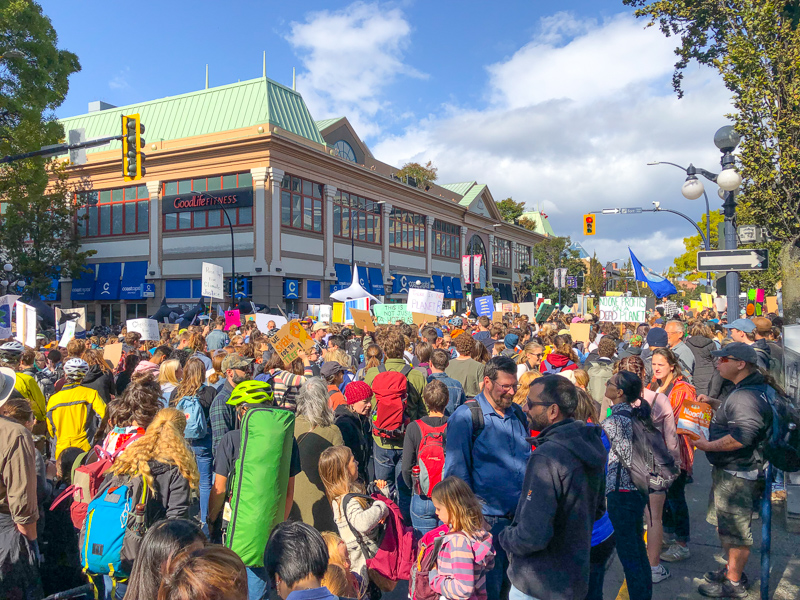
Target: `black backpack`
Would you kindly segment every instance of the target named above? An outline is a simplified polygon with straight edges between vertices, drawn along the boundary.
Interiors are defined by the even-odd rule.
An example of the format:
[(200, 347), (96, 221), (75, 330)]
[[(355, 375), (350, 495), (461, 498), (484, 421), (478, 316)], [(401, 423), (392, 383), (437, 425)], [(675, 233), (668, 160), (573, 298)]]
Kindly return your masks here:
[(776, 468), (785, 472), (795, 472), (800, 471), (800, 413), (787, 397), (780, 395), (772, 386), (768, 386), (764, 397), (770, 406), (773, 414), (773, 421), (771, 429), (763, 446), (764, 458)]

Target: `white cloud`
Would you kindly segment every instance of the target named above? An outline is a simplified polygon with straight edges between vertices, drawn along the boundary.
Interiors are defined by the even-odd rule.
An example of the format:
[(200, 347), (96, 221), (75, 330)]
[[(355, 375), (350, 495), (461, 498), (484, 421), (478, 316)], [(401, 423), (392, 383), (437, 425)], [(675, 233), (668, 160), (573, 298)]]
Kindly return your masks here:
[(298, 75), (298, 88), (316, 119), (346, 115), (363, 138), (379, 132), (375, 117), (381, 111), (387, 110), (389, 103), (381, 97), (382, 91), (399, 76), (425, 78), (423, 74), (403, 62), (403, 52), (409, 42), (412, 27), (399, 8), (386, 9), (380, 5), (357, 2), (339, 11), (323, 11), (310, 13), (302, 23), (292, 22), (287, 40), (300, 56), (305, 70)]
[[(720, 157), (712, 142), (713, 132), (725, 123), (724, 114), (731, 111), (729, 94), (715, 73), (697, 68), (687, 73), (684, 86), (688, 93), (680, 101), (670, 87), (675, 39), (666, 39), (655, 28), (646, 29), (630, 15), (619, 15), (601, 23), (561, 13), (543, 20), (530, 42), (504, 61), (488, 66), (488, 105), (482, 109), (449, 106), (401, 134), (372, 145), (375, 156), (398, 166), (409, 160), (432, 160), (438, 167), (441, 182), (476, 180), (488, 184), (496, 200), (509, 196), (546, 211), (556, 232), (580, 240), (590, 254), (596, 247), (599, 259), (608, 260), (625, 257), (628, 243), (646, 265), (661, 271), (683, 249), (682, 238), (694, 232), (689, 224), (673, 215), (599, 217), (598, 232), (602, 239), (582, 238), (581, 214), (608, 207), (641, 206), (647, 208), (654, 199), (699, 220), (704, 205), (683, 199), (679, 190), (685, 176), (671, 166), (647, 167), (647, 162), (655, 159), (715, 168)], [(719, 208), (715, 185), (707, 183), (712, 209)]]
[(128, 78), (130, 74), (130, 69), (131, 68), (127, 67), (122, 70), (114, 77), (108, 82), (109, 88), (116, 90), (123, 90), (130, 89), (130, 85), (128, 81)]

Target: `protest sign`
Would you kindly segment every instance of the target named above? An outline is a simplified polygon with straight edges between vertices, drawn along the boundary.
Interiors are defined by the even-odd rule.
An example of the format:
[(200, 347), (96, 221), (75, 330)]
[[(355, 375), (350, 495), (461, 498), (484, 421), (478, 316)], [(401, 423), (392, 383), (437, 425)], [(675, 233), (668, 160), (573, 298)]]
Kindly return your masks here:
[(240, 311), (238, 309), (234, 310), (224, 311), (225, 321), (225, 330), (228, 330), (232, 327), (239, 328), (241, 325), (241, 320)]
[(588, 323), (572, 323), (569, 327), (570, 334), (574, 342), (583, 342), (585, 345), (590, 343), (589, 334), (592, 326)]
[(482, 296), (474, 300), (476, 313), (480, 316), (488, 316), (490, 319), (495, 311), (493, 296)]
[(409, 324), (413, 322), (412, 314), (408, 310), (407, 306), (403, 304), (377, 304), (373, 308), (378, 324), (394, 324), (398, 321)]
[(600, 321), (645, 323), (646, 319), (646, 299), (642, 297), (609, 297), (605, 296), (599, 298)]
[(331, 323), (332, 313), (332, 305), (323, 304), (319, 308), (318, 322), (324, 322)]
[(520, 303), (504, 303), (500, 306), (502, 306), (502, 313), (520, 313)]
[(438, 317), (441, 313), (445, 293), (428, 290), (413, 288), (408, 290), (408, 296), (407, 307), (410, 312), (418, 312), (430, 315), (434, 315)]
[(373, 322), (371, 313), (369, 311), (352, 308), (350, 310), (355, 326), (365, 331), (372, 332), (376, 330)]
[(210, 263), (202, 262), (201, 289), (201, 295), (212, 298), (220, 299), (224, 299), (224, 284), (223, 267)]
[(61, 347), (66, 347), (69, 342), (74, 338), (76, 325), (76, 321), (69, 321), (65, 324), (65, 328), (58, 345)]
[(358, 298), (360, 299), (347, 300), (344, 304), (344, 322), (351, 325), (354, 321), (351, 311), (353, 309), (369, 311), (369, 298)]
[(17, 301), (16, 304), (16, 340), (20, 342), (24, 345), (32, 348), (36, 348), (36, 310), (33, 306)]
[(701, 312), (703, 309), (703, 305), (702, 301), (690, 300), (690, 308), (697, 313)]
[(621, 291), (608, 291), (604, 294), (608, 297), (619, 297), (623, 296), (623, 292)]
[(307, 352), (314, 348), (314, 342), (308, 335), (306, 331), (298, 321), (291, 321), (281, 327), (278, 331), (273, 334), (268, 335), (268, 339), (273, 348), (285, 363), (290, 363), (297, 358), (298, 354), (301, 350)]
[(714, 299), (714, 307), (716, 311), (720, 313), (725, 311), (727, 307), (727, 297), (723, 296), (720, 296)]
[(545, 300), (539, 307), (536, 314), (535, 320), (538, 322), (543, 322), (548, 319), (555, 309), (551, 304), (549, 300)]
[[(330, 323), (344, 323), (345, 310), (344, 309), (344, 303), (338, 302), (333, 302), (332, 313)], [(320, 321), (323, 321), (322, 317), (320, 315)]]
[(412, 322), (418, 326), (425, 324), (431, 325), (435, 324), (437, 320), (437, 316), (423, 313), (413, 312), (411, 314), (412, 318)]
[(137, 319), (131, 319), (126, 321), (126, 327), (128, 332), (137, 332), (141, 334), (142, 341), (156, 341), (160, 339), (159, 334), (158, 323), (155, 319), (142, 318)]
[[(12, 336), (12, 319), (13, 307), (20, 296), (16, 295), (5, 295), (0, 298), (0, 339), (8, 338)], [(57, 312), (60, 309), (56, 309)]]
[(519, 303), (519, 313), (523, 315), (527, 315), (531, 319), (535, 318), (536, 312), (536, 302), (525, 302), (523, 303)]
[(286, 318), (280, 315), (275, 315), (258, 313), (254, 315), (257, 328), (263, 333), (268, 333), (271, 328), (267, 326), (270, 321), (274, 322), (275, 327), (279, 329), (288, 322)]
[(54, 310), (59, 334), (63, 336), (65, 326), (66, 322), (71, 320), (76, 322), (75, 333), (76, 336), (80, 336), (86, 332), (86, 311), (85, 307), (75, 307), (63, 310), (57, 307)]
[(711, 294), (707, 293), (701, 293), (701, 301), (704, 308), (713, 308), (713, 298)]
[(773, 313), (778, 314), (778, 305), (777, 296), (770, 296), (765, 298), (766, 308), (766, 313)]
[(121, 343), (113, 343), (105, 346), (103, 352), (103, 358), (112, 371), (118, 367), (122, 354), (123, 348)]
[(495, 323), (503, 323), (503, 315), (504, 313), (500, 311), (494, 311), (492, 315), (492, 322)]

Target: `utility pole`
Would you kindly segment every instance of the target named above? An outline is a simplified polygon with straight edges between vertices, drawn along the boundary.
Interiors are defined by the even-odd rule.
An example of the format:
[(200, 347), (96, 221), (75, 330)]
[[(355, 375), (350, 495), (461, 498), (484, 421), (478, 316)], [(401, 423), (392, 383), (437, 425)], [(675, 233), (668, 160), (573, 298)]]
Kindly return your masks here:
[[(724, 213), (724, 226), (725, 250), (736, 249), (738, 245), (737, 233), (733, 221), (735, 217), (736, 208), (735, 195), (734, 191), (726, 191), (724, 197), (723, 209)], [(729, 271), (726, 276), (727, 313), (729, 323), (739, 318), (739, 306), (740, 280), (738, 271)]]

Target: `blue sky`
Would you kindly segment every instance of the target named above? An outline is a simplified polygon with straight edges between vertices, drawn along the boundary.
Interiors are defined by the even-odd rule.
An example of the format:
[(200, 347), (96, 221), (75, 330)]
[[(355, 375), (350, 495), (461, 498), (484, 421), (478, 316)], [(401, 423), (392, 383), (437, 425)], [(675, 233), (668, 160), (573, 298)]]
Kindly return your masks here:
[[(713, 72), (692, 67), (686, 75), (687, 98), (678, 101), (670, 86), (675, 42), (635, 20), (621, 1), (503, 2), (489, 6), (484, 2), (278, 2), (139, 1), (127, 12), (121, 2), (47, 0), (41, 3), (59, 33), (59, 45), (78, 54), (83, 70), (71, 78), (69, 95), (57, 114), (61, 117), (84, 113), (89, 101), (100, 100), (119, 105), (202, 89), (208, 63), (212, 87), (261, 75), (263, 50), (267, 52), (267, 75), (289, 86), (296, 66), (299, 88), (316, 119), (346, 115), (379, 160), (399, 165), (408, 160), (434, 161), (442, 182), (473, 180), (488, 184), (496, 200), (509, 196), (545, 211), (558, 235), (570, 235), (604, 261), (627, 257), (628, 244), (645, 264), (660, 271), (682, 250), (682, 239), (693, 231), (687, 222), (666, 214), (598, 218), (598, 235), (586, 239), (581, 232), (581, 214), (611, 206), (649, 206), (654, 200), (699, 219), (702, 206), (679, 195), (684, 176), (675, 168), (645, 166), (653, 158), (715, 169), (720, 158), (711, 138), (730, 110), (729, 95)], [(706, 185), (713, 210), (721, 205), (713, 183)]]

